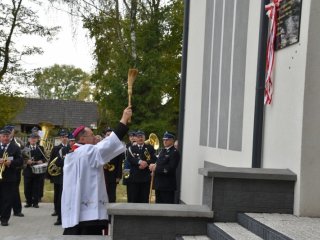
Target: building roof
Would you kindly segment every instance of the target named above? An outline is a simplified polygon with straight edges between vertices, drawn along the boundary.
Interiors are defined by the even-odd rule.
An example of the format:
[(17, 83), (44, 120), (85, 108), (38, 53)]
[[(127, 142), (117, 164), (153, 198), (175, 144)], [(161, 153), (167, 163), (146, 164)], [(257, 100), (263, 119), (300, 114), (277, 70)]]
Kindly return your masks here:
[(97, 125), (98, 117), (98, 108), (96, 103), (92, 102), (88, 102), (72, 100), (63, 100), (41, 99), (25, 98), (25, 106), (23, 110), (16, 116), (14, 122), (20, 124), (33, 124), (50, 123), (56, 126), (61, 126), (70, 128), (74, 128), (80, 125), (92, 126), (92, 124)]

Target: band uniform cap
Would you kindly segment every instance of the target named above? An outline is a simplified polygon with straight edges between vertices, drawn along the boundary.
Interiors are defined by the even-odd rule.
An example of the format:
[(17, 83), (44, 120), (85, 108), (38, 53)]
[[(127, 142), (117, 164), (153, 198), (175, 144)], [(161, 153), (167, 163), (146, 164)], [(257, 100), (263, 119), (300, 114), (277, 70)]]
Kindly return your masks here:
[(62, 137), (63, 136), (67, 136), (70, 134), (64, 129), (62, 129), (60, 130), (58, 135)]
[(106, 132), (110, 132), (114, 131), (111, 127), (107, 127), (105, 130), (105, 134)]
[(34, 132), (30, 134), (29, 137), (30, 138), (39, 138), (40, 136), (36, 133)]
[(128, 132), (128, 135), (131, 136), (135, 136), (136, 134), (136, 132), (132, 130)]
[(68, 138), (70, 140), (75, 140), (75, 138), (72, 133), (69, 133)]
[(11, 133), (15, 128), (15, 126), (13, 125), (7, 125), (3, 128), (9, 130)]
[(76, 138), (80, 132), (84, 130), (86, 128), (84, 127), (86, 126), (82, 125), (80, 126), (74, 130), (73, 134), (74, 138)]
[(175, 134), (171, 132), (166, 131), (163, 136), (163, 139), (174, 139), (175, 138)]
[(135, 135), (138, 136), (145, 136), (145, 133), (141, 130), (139, 130), (135, 132)]
[(0, 134), (4, 135), (8, 135), (12, 133), (11, 132), (9, 129), (4, 128), (0, 130)]
[(39, 130), (39, 128), (38, 127), (34, 127), (30, 130), (33, 132), (38, 132)]

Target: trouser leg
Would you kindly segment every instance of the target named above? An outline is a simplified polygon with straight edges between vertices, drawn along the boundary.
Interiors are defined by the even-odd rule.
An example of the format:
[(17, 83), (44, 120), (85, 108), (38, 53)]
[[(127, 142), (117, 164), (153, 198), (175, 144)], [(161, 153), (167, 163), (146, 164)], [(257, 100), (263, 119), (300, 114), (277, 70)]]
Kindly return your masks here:
[(30, 177), (24, 177), (24, 192), (26, 200), (26, 202), (28, 205), (32, 205), (32, 178)]
[(13, 194), (16, 182), (6, 182), (5, 183), (1, 183), (1, 187), (0, 187), (2, 203), (1, 212), (1, 221), (7, 221), (10, 219), (12, 208), (12, 203), (14, 195)]
[(13, 192), (13, 210), (14, 214), (17, 214), (22, 212), (22, 208), (21, 201), (20, 192), (19, 188), (21, 180), (21, 169), (18, 169), (16, 173), (16, 177), (17, 181), (15, 185), (15, 188)]

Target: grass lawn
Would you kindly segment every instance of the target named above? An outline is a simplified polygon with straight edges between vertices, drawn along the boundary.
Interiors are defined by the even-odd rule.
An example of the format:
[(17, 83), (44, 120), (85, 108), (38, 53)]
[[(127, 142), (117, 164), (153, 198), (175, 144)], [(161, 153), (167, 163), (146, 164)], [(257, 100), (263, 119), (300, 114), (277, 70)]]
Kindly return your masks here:
[[(53, 202), (53, 184), (49, 182), (51, 181), (47, 179), (45, 180), (44, 191), (44, 197), (42, 198), (42, 202)], [(121, 183), (117, 185), (117, 202), (127, 202), (126, 187), (126, 186)], [(21, 201), (24, 202), (25, 202), (24, 189), (24, 184), (23, 177), (22, 175), (20, 186), (20, 191)]]
[[(44, 191), (44, 195), (42, 199), (42, 202), (48, 202), (46, 203), (53, 202), (53, 183), (50, 183), (50, 180), (46, 179), (45, 180)], [(126, 186), (122, 184), (122, 182), (119, 183), (117, 187), (117, 191), (116, 196), (117, 202), (127, 202), (127, 199)], [(24, 190), (24, 184), (23, 177), (22, 175), (20, 186), (20, 191), (21, 201), (24, 202), (25, 202)], [(151, 202), (154, 203), (155, 201), (154, 191), (153, 190)]]

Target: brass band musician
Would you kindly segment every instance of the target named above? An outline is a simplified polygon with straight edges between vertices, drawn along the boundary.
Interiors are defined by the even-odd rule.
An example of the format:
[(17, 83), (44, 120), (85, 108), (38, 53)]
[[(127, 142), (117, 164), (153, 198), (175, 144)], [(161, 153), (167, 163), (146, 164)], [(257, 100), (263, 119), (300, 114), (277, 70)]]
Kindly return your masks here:
[(145, 144), (145, 133), (140, 130), (135, 133), (136, 135), (136, 143), (138, 144), (132, 146), (128, 148), (128, 160), (131, 166), (130, 173), (130, 183), (129, 181), (132, 197), (132, 202), (137, 203), (149, 203), (149, 198), (151, 177), (149, 169), (149, 165), (156, 162), (155, 150), (153, 146), (149, 144)]
[(61, 129), (59, 132), (59, 138), (61, 143), (53, 148), (50, 155), (50, 160), (48, 166), (48, 173), (50, 180), (54, 185), (54, 213), (50, 214), (53, 216), (57, 216), (57, 221), (53, 224), (56, 225), (60, 225), (62, 224), (61, 217), (61, 201), (63, 185), (63, 162), (64, 158), (69, 151), (70, 151), (70, 147), (68, 143), (68, 133), (65, 129)]
[[(13, 215), (19, 217), (24, 217), (24, 215), (22, 212), (22, 206), (21, 201), (20, 192), (19, 188), (21, 180), (21, 172), (23, 168), (23, 166), (21, 166), (16, 168), (16, 185), (14, 193), (14, 197), (12, 206), (13, 210)], [(20, 139), (15, 137), (15, 126), (11, 124), (4, 127), (7, 129), (11, 132), (10, 135), (10, 143), (18, 145), (21, 151), (21, 154), (25, 146), (24, 142)]]
[(27, 147), (30, 151), (29, 158), (25, 160), (26, 166), (23, 171), (24, 179), (24, 192), (26, 200), (26, 203), (25, 207), (28, 208), (33, 206), (35, 208), (39, 208), (39, 197), (41, 189), (41, 182), (43, 179), (43, 174), (35, 174), (32, 170), (32, 166), (38, 165), (47, 161), (44, 154), (44, 148), (37, 144), (39, 140), (39, 135), (32, 133), (28, 139)]
[(12, 205), (14, 196), (14, 191), (16, 187), (16, 168), (22, 166), (23, 162), (21, 155), (21, 151), (18, 145), (10, 141), (10, 135), (11, 131), (7, 129), (2, 129), (0, 132), (0, 183), (0, 218), (2, 226), (8, 226), (8, 221), (9, 221), (12, 209)]
[[(123, 152), (122, 154), (119, 155), (112, 159), (108, 163), (104, 165), (104, 173), (106, 185), (106, 188), (108, 196), (109, 202), (116, 202), (116, 189), (122, 177), (122, 164), (124, 156)], [(105, 137), (107, 137), (113, 132), (112, 128), (108, 127), (105, 131)]]

